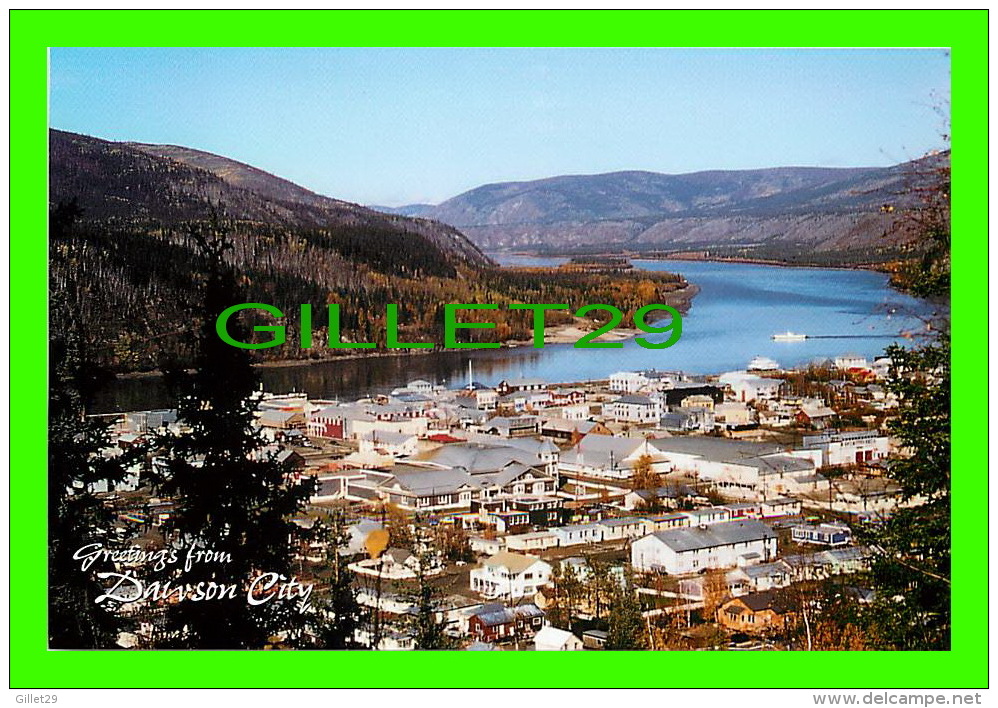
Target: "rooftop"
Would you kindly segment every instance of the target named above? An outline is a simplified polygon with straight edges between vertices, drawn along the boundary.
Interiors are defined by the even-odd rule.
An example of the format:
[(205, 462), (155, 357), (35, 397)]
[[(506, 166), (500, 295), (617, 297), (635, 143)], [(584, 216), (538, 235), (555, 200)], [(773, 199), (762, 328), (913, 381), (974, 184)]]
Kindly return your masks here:
[(507, 551), (501, 551), (482, 561), (482, 565), (486, 567), (504, 567), (511, 572), (515, 574), (519, 574), (540, 560), (539, 557), (514, 553)]
[(652, 535), (676, 552), (682, 552), (773, 538), (778, 536), (768, 525), (756, 520), (740, 520), (715, 524), (704, 527), (677, 528), (658, 532)]

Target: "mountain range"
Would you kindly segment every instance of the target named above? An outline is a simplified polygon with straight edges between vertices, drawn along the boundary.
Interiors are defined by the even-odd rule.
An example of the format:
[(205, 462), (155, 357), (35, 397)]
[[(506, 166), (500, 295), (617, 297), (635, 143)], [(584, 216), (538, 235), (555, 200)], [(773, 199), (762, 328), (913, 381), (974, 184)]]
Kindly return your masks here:
[(478, 187), (431, 207), (423, 204), (393, 208), (394, 214), (415, 214), (455, 226), (486, 251), (522, 249), (556, 251), (616, 249), (636, 252), (754, 246), (765, 249), (792, 247), (818, 252), (878, 249), (901, 211), (913, 203), (912, 186), (936, 161), (948, 159), (948, 152), (888, 167), (823, 168), (793, 167), (730, 171), (709, 171), (681, 174), (629, 171), (604, 174), (558, 176), (540, 180), (491, 184)]

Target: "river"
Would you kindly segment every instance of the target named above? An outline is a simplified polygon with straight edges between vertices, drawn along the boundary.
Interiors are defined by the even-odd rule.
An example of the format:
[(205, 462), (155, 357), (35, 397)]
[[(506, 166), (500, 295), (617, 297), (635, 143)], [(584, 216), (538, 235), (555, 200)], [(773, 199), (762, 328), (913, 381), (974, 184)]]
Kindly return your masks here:
[[(891, 290), (886, 274), (860, 270), (775, 267), (754, 264), (634, 259), (635, 268), (679, 272), (701, 289), (684, 319), (683, 336), (673, 347), (663, 350), (644, 349), (631, 339), (620, 349), (576, 349), (569, 345), (549, 345), (541, 350), (530, 348), (433, 353), (422, 355), (343, 360), (300, 366), (265, 367), (260, 370), (265, 389), (274, 392), (306, 391), (311, 397), (348, 400), (375, 392), (386, 392), (418, 377), (455, 388), (465, 382), (470, 359), (476, 380), (491, 386), (508, 377), (540, 377), (552, 383), (605, 378), (615, 371), (653, 368), (694, 373), (715, 373), (744, 368), (753, 357), (766, 356), (787, 367), (846, 354), (856, 354), (872, 360), (892, 342), (911, 343), (904, 333), (919, 334), (925, 329), (922, 319), (933, 312), (932, 305)], [(156, 377), (120, 379), (96, 401), (95, 413), (171, 406), (171, 401)], [(564, 258), (493, 255), (503, 265), (558, 265)], [(795, 342), (774, 342), (773, 333), (789, 331), (819, 337)]]

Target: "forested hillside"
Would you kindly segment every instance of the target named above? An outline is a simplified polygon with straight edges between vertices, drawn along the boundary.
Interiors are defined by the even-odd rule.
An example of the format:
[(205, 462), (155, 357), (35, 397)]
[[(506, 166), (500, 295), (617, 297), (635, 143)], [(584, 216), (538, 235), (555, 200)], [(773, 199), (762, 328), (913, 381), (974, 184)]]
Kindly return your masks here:
[[(235, 246), (227, 255), (240, 274), (247, 301), (273, 304), (289, 314), (288, 345), (258, 352), (258, 358), (324, 358), (337, 354), (325, 349), (325, 303), (340, 303), (343, 341), (384, 341), (385, 303), (399, 303), (405, 341), (440, 341), (441, 307), (446, 303), (569, 302), (575, 307), (592, 302), (609, 302), (627, 311), (656, 300), (684, 307), (688, 294), (674, 295), (686, 285), (677, 275), (632, 273), (596, 274), (567, 269), (552, 271), (499, 269), (456, 229), (432, 221), (384, 214), (319, 195), (242, 163), (186, 148), (115, 143), (59, 131), (50, 131), (50, 281), (53, 328), (62, 329), (73, 315), (96, 363), (113, 372), (144, 370), (190, 362), (193, 304), (202, 284), (204, 265), (197, 253), (197, 240), (225, 230)], [(528, 313), (488, 313), (500, 326), (489, 334), (490, 341), (528, 337)], [(315, 350), (297, 349), (297, 310), (300, 303), (314, 305)]]

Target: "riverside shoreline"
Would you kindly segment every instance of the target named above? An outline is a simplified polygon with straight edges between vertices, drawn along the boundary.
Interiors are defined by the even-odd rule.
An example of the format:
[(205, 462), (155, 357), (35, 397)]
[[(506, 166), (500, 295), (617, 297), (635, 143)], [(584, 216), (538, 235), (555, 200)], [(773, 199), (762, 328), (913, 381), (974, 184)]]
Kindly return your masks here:
[[(864, 263), (848, 265), (828, 265), (816, 263), (796, 263), (771, 259), (744, 257), (703, 256), (695, 252), (681, 252), (665, 254), (652, 254), (636, 252), (628, 253), (585, 254), (592, 257), (611, 256), (626, 258), (632, 261), (677, 261), (700, 262), (733, 263), (791, 268), (813, 268), (825, 270), (866, 271), (893, 273), (890, 263)], [(525, 251), (511, 251), (509, 252), (488, 252), (489, 257), (505, 255), (544, 258), (574, 258), (576, 254), (567, 254)]]
[(668, 260), (700, 262), (735, 263), (770, 266), (788, 268), (813, 268), (825, 270), (834, 270), (853, 271), (860, 270), (887, 273), (893, 272), (887, 264), (875, 263), (868, 263), (848, 265), (825, 265), (813, 263), (793, 263), (768, 259), (755, 259), (747, 257), (717, 257), (682, 254), (671, 254), (667, 256), (637, 256), (631, 257), (637, 260)]

